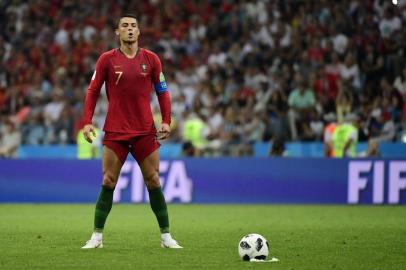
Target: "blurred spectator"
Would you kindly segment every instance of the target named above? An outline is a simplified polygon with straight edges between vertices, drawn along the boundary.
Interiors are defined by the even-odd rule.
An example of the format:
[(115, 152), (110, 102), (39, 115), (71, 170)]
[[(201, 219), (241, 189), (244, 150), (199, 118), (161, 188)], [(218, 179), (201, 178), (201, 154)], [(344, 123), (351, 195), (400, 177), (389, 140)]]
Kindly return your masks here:
[(309, 112), (309, 125), (303, 125), (303, 139), (309, 141), (321, 141), (321, 140), (323, 136), (324, 128), (324, 124), (321, 118), (321, 117), (316, 110), (313, 110)]
[(361, 85), (360, 72), (358, 65), (355, 61), (354, 56), (350, 53), (349, 52), (345, 58), (345, 62), (340, 67), (340, 75), (345, 84), (346, 84), (352, 87), (358, 91), (361, 89)]
[(286, 156), (285, 146), (285, 142), (283, 138), (281, 137), (277, 137), (272, 141), (272, 145), (269, 154), (269, 156), (274, 157), (279, 157)]
[(394, 13), (394, 9), (392, 8), (386, 8), (384, 12), (384, 15), (381, 19), (379, 23), (379, 28), (381, 36), (381, 37), (386, 38), (390, 36), (397, 31), (401, 29), (402, 25), (401, 19), (397, 16)]
[(311, 110), (315, 109), (315, 98), (314, 94), (312, 90), (308, 88), (307, 83), (300, 75), (296, 79), (298, 87), (291, 92), (288, 99), (288, 103), (290, 107), (288, 114), (289, 118), (289, 123), (291, 135), (292, 140), (298, 140), (298, 130), (297, 126), (300, 125), (302, 132), (303, 129), (308, 127), (309, 121), (308, 116)]
[(17, 157), (18, 147), (20, 145), (21, 141), (21, 133), (19, 130), (15, 121), (10, 118), (6, 118), (3, 125), (1, 126), (0, 127), (0, 157), (12, 158), (16, 158)]
[(196, 153), (195, 148), (191, 142), (187, 141), (183, 143), (182, 148), (182, 155), (185, 157), (192, 157), (196, 156)]
[(345, 52), (346, 51), (349, 40), (347, 36), (345, 34), (341, 33), (336, 34), (335, 28), (333, 25), (331, 28), (331, 33), (334, 50), (340, 55), (343, 55)]
[(381, 157), (381, 155), (379, 147), (379, 142), (373, 139), (370, 139), (368, 142), (367, 150), (363, 152), (362, 152), (357, 156), (362, 157)]
[(333, 136), (336, 126), (337, 128), (337, 123), (334, 121), (336, 120), (334, 116), (330, 114), (331, 115), (326, 116), (326, 121), (327, 121), (326, 125), (324, 129), (323, 138), (323, 156), (326, 157), (334, 157), (334, 151)]
[(24, 140), (22, 141), (26, 144), (31, 145), (38, 145), (43, 144), (47, 141), (45, 141), (46, 131), (44, 124), (43, 118), (41, 114), (35, 114), (37, 115), (32, 115), (27, 121), (22, 128), (22, 132)]
[(287, 138), (289, 135), (289, 131), (287, 115), (288, 105), (286, 96), (284, 95), (282, 91), (277, 90), (273, 91), (267, 103), (267, 111), (269, 122), (270, 133), (274, 136)]
[(338, 80), (339, 80), (338, 76), (332, 73), (328, 73), (327, 69), (323, 67), (318, 67), (315, 79), (313, 83), (313, 88), (315, 92), (316, 97), (323, 109), (325, 113), (329, 112), (334, 111), (335, 104), (335, 100), (338, 94), (339, 90)]
[(207, 137), (210, 133), (209, 127), (196, 113), (192, 112), (188, 112), (183, 124), (182, 138), (184, 142), (188, 141), (192, 144), (195, 149), (195, 156), (199, 156), (203, 154), (207, 146)]
[(344, 122), (336, 126), (333, 133), (333, 145), (334, 157), (338, 158), (345, 157), (355, 157), (357, 153), (356, 152), (356, 146), (358, 142), (357, 116), (353, 114), (347, 114)]
[(337, 122), (339, 123), (343, 123), (346, 115), (352, 113), (352, 103), (353, 105), (352, 97), (351, 93), (347, 91), (343, 90), (341, 91), (340, 91), (336, 99), (336, 108)]
[(393, 85), (396, 89), (404, 98), (405, 101), (406, 99), (406, 66), (402, 69), (402, 73), (397, 77), (396, 78)]
[(383, 55), (378, 53), (376, 49), (370, 44), (368, 44), (366, 48), (365, 56), (363, 57), (362, 62), (362, 67), (363, 71), (365, 74), (365, 84), (377, 84), (384, 75), (384, 59)]
[[(390, 141), (401, 138), (402, 129), (406, 124), (406, 80), (406, 49), (406, 7), (402, 1), (396, 6), (389, 1), (372, 0), (364, 1), (265, 1), (261, 0), (229, 2), (213, 1), (188, 1), (186, 5), (174, 0), (160, 0), (135, 2), (110, 0), (102, 1), (59, 1), (6, 1), (0, 27), (0, 117), (12, 116), (20, 121), (23, 144), (73, 144), (80, 126), (83, 98), (100, 52), (117, 47), (114, 32), (115, 20), (124, 9), (139, 15), (140, 45), (160, 54), (172, 97), (173, 116), (177, 124), (169, 141), (182, 143), (184, 123), (191, 112), (197, 114), (207, 128), (206, 147), (213, 154), (246, 155), (252, 153), (252, 144), (278, 136), (291, 140), (321, 140), (324, 125), (322, 115), (333, 113), (340, 123), (349, 114), (355, 114), (359, 119), (359, 139), (365, 141), (390, 134)], [(104, 90), (96, 108), (94, 120), (102, 127), (106, 111), (107, 98)], [(156, 100), (152, 102), (153, 111), (158, 113)]]
[(395, 124), (393, 119), (390, 113), (390, 101), (391, 103), (390, 97), (385, 97), (382, 101), (380, 110), (376, 110), (376, 115), (374, 116), (376, 123), (377, 127), (377, 131), (371, 139), (372, 139), (379, 142), (386, 141), (390, 142), (391, 141), (395, 138), (396, 130)]
[(375, 140), (371, 139), (368, 141), (367, 156), (370, 157), (381, 157), (381, 155), (379, 147), (379, 142)]

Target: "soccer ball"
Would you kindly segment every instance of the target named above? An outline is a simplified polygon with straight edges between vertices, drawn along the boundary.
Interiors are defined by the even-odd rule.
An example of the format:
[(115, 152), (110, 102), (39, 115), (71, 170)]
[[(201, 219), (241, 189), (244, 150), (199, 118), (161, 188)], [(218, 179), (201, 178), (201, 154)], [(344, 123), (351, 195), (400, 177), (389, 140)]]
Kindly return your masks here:
[(262, 260), (266, 260), (269, 254), (269, 245), (267, 240), (262, 236), (258, 234), (248, 234), (241, 239), (238, 246), (238, 251), (240, 256), (244, 261), (248, 261), (252, 259)]

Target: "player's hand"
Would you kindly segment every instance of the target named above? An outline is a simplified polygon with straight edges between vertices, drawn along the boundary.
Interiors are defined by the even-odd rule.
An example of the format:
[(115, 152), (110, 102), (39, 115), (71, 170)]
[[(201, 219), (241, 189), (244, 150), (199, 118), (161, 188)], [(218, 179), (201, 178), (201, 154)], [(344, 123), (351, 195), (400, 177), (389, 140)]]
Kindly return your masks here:
[(170, 133), (171, 129), (170, 131), (170, 126), (166, 123), (162, 123), (162, 124), (159, 130), (158, 131), (158, 137), (157, 135), (158, 140), (163, 140), (169, 137)]
[(93, 137), (96, 137), (96, 134), (94, 126), (92, 124), (88, 124), (84, 126), (83, 131), (84, 136), (87, 142), (92, 143), (93, 139), (92, 141), (91, 135), (92, 133)]

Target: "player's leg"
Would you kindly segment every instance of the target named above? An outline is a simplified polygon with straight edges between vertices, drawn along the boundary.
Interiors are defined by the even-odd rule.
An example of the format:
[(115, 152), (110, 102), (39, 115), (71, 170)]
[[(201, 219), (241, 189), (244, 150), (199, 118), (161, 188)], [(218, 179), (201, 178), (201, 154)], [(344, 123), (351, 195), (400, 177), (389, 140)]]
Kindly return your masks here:
[(99, 248), (103, 246), (102, 241), (102, 234), (106, 220), (112, 207), (113, 201), (113, 195), (115, 186), (116, 186), (120, 171), (128, 152), (128, 148), (126, 145), (119, 142), (107, 142), (103, 147), (103, 154), (102, 161), (103, 175), (102, 184), (98, 199), (96, 203), (94, 219), (94, 230), (91, 238), (83, 248), (85, 249), (90, 248)]
[(157, 219), (161, 233), (161, 246), (169, 248), (181, 248), (171, 236), (169, 232), (169, 220), (167, 206), (161, 187), (159, 179), (159, 153), (158, 149), (160, 144), (157, 141), (155, 136), (151, 135), (151, 136), (148, 135), (137, 138), (132, 145), (131, 153), (137, 161), (140, 167), (149, 195), (151, 207)]
[(166, 202), (162, 191), (159, 179), (159, 155), (158, 150), (156, 150), (143, 160), (139, 165), (149, 194), (150, 202), (151, 207), (157, 219), (160, 229), (161, 233), (169, 233), (169, 221)]
[(103, 148), (103, 177), (101, 190), (96, 204), (94, 224), (94, 230), (98, 232), (102, 232), (108, 215), (111, 209), (113, 200), (113, 193), (118, 180), (119, 174), (123, 163), (114, 151), (105, 145)]
[(144, 178), (145, 184), (149, 193), (150, 203), (152, 209), (157, 219), (160, 228), (161, 234), (161, 246), (167, 248), (182, 248), (171, 236), (169, 232), (169, 219), (168, 215), (167, 206), (161, 187), (159, 179), (159, 154), (158, 150), (155, 150), (139, 164)]

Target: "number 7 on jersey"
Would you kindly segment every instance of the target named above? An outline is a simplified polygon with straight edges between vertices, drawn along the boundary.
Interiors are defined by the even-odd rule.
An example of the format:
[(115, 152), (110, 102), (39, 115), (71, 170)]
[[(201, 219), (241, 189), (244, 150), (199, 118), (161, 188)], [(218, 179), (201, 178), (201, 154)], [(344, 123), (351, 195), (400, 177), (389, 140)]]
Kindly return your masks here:
[(115, 74), (118, 74), (118, 76), (115, 84), (117, 85), (123, 73), (123, 71), (115, 71)]

